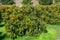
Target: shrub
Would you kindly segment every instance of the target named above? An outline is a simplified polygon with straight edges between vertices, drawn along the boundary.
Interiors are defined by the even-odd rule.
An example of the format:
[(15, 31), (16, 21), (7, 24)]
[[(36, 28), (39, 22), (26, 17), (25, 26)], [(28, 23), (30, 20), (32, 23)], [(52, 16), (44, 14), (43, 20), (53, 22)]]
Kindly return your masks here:
[[(25, 36), (16, 38), (15, 40), (55, 40), (55, 39), (57, 35), (57, 34), (56, 30), (52, 29), (48, 29), (48, 32), (47, 33), (43, 33), (41, 34), (37, 37)], [(6, 37), (4, 40), (9, 40), (7, 39), (11, 40), (13, 39), (11, 39)]]
[(30, 35), (31, 36), (36, 36), (40, 33), (45, 32), (47, 32), (46, 28), (47, 24), (56, 24), (60, 23), (60, 13), (59, 9), (60, 11), (60, 6), (55, 5), (45, 6), (39, 5), (41, 6), (38, 5), (34, 7), (35, 6), (29, 5), (23, 5), (25, 6), (18, 8), (20, 7), (12, 6), (0, 6), (0, 13), (2, 14), (2, 18), (5, 23), (6, 31), (7, 31), (7, 35), (8, 35), (13, 38), (17, 37), (18, 36)]

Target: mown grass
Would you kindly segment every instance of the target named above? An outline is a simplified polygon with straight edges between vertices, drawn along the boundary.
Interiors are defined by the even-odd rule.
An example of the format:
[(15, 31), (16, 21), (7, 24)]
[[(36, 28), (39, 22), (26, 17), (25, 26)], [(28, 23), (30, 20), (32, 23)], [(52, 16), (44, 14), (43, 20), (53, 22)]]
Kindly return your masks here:
[(48, 29), (49, 28), (51, 28), (57, 31), (57, 35), (56, 40), (60, 40), (60, 25), (49, 25)]

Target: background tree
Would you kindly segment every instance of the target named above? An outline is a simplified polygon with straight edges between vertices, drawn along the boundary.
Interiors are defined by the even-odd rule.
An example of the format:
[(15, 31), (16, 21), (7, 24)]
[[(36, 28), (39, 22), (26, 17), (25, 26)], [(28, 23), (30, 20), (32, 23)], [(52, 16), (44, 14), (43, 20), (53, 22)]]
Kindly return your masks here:
[(23, 4), (30, 4), (31, 2), (31, 0), (23, 0)]
[(48, 5), (53, 4), (53, 0), (39, 0), (39, 4), (44, 5)]
[(2, 5), (9, 4), (14, 4), (14, 1), (12, 0), (0, 0), (0, 3), (4, 4)]

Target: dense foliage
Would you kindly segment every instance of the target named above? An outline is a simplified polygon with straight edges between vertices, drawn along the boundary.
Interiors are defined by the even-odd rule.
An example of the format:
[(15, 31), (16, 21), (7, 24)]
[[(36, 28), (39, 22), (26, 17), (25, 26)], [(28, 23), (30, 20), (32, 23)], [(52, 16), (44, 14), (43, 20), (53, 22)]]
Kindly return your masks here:
[[(57, 31), (51, 28), (49, 28), (47, 33), (43, 33), (38, 36), (38, 37), (29, 36), (25, 36), (21, 37), (20, 36), (15, 39), (16, 40), (55, 40), (57, 32), (55, 32)], [(5, 38), (3, 39), (5, 40), (9, 40), (7, 39), (12, 40), (12, 39), (7, 37)]]
[(18, 36), (30, 35), (31, 37), (31, 35), (34, 36), (38, 35), (39, 33), (46, 32), (46, 28), (47, 24), (59, 24), (60, 22), (60, 6), (55, 5), (45, 6), (39, 5), (41, 6), (38, 5), (34, 7), (35, 6), (29, 5), (24, 5), (23, 7), (9, 6), (0, 6), (0, 12), (2, 16), (2, 18), (5, 23), (6, 31), (7, 31), (7, 35), (13, 38), (17, 37)]

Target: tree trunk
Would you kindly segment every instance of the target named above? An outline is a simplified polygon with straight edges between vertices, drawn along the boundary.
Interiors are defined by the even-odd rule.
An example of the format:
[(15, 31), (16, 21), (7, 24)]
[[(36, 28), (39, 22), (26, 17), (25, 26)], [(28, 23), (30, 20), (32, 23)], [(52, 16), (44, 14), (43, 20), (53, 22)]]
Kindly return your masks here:
[(55, 0), (53, 0), (53, 5), (55, 2)]
[(31, 2), (35, 7), (35, 5), (39, 5), (39, 1), (37, 0), (32, 0)]

